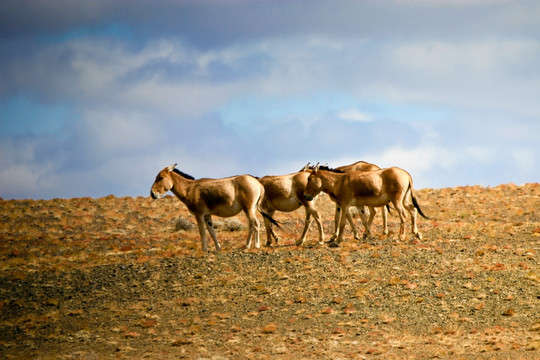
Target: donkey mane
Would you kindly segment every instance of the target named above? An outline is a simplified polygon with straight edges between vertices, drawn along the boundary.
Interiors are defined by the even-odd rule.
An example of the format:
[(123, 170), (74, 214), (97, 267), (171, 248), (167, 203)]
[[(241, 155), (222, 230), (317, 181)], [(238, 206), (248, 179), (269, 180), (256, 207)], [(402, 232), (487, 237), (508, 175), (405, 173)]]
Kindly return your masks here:
[[(327, 165), (320, 165), (319, 168), (319, 170), (323, 170), (332, 172), (337, 173), (344, 173), (346, 172), (338, 169), (331, 168)], [(316, 166), (314, 165), (312, 165), (308, 167), (310, 170), (314, 170)]]
[(191, 180), (195, 180), (196, 179), (192, 176), (181, 171), (176, 168), (175, 167), (172, 171), (187, 179)]

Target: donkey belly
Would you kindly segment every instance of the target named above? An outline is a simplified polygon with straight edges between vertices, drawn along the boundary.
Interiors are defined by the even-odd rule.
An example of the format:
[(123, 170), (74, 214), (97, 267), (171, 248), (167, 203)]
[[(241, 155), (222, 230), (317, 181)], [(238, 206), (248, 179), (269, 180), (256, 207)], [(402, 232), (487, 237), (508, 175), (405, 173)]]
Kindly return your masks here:
[(231, 217), (236, 215), (239, 214), (242, 210), (241, 206), (237, 203), (233, 203), (232, 205), (226, 204), (221, 205), (217, 205), (213, 207), (208, 209), (210, 214), (213, 215), (221, 217)]
[(283, 212), (289, 212), (293, 211), (297, 209), (301, 206), (301, 202), (295, 197), (294, 198), (280, 199), (272, 201), (272, 205), (275, 210)]
[(390, 201), (390, 197), (386, 195), (381, 195), (377, 196), (361, 196), (355, 197), (355, 198), (352, 205), (357, 206), (366, 206), (379, 207), (387, 205)]

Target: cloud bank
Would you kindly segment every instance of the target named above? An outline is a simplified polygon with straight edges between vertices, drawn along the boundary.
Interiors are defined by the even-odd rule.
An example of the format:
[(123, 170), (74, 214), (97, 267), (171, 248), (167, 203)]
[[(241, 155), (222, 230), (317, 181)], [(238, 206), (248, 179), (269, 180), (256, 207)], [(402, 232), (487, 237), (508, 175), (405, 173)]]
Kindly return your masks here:
[(173, 163), (196, 177), (221, 177), (243, 173), (259, 176), (295, 172), (310, 160), (337, 166), (359, 160), (404, 168), (413, 175), (416, 187), (441, 187), (463, 185), (535, 182), (539, 180), (540, 88), (540, 4), (534, 1), (389, 1), (367, 2), (335, 1), (264, 2), (244, 0), (229, 1), (165, 1), (154, 4), (142, 1), (48, 1), (7, 1), (0, 4), (0, 152), (0, 196), (4, 198), (40, 198), (118, 195), (146, 195), (157, 171)]

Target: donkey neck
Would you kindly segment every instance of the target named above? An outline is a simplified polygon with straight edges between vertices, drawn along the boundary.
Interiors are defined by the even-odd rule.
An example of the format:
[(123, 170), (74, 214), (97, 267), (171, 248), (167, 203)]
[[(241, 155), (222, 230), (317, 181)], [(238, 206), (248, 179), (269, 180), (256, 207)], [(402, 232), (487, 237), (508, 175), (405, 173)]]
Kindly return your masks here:
[(323, 170), (319, 170), (319, 176), (322, 181), (322, 190), (327, 193), (329, 194), (333, 194), (335, 193), (335, 189), (338, 183), (343, 175), (342, 173), (337, 173), (330, 171)]
[(186, 201), (188, 192), (190, 187), (194, 180), (188, 179), (181, 175), (175, 172), (171, 172), (171, 176), (173, 181), (173, 186), (170, 191), (177, 196), (180, 200), (184, 202)]

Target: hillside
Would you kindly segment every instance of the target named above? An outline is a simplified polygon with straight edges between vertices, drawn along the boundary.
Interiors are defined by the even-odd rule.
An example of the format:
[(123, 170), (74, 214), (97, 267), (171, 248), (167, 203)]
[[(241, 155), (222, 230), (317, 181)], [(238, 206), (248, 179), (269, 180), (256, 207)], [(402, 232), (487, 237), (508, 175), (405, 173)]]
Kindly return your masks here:
[[(115, 197), (42, 200), (0, 200), (0, 358), (59, 358), (63, 359), (140, 358), (276, 359), (301, 358), (326, 359), (390, 358), (540, 359), (540, 184), (505, 185), (489, 188), (474, 186), (440, 189), (423, 189), (416, 191), (421, 207), (432, 220), (419, 219), (423, 240), (397, 241), (398, 219), (394, 212), (389, 217), (390, 237), (381, 236), (381, 221), (378, 215), (373, 228), (374, 239), (355, 241), (349, 230), (339, 248), (316, 245), (317, 229), (312, 223), (306, 247), (294, 246), (303, 226), (304, 210), (274, 216), (282, 225), (279, 245), (242, 251), (247, 232), (243, 215), (215, 222), (223, 250), (203, 255), (194, 219), (177, 199), (171, 196), (160, 199)], [(321, 196), (316, 202), (323, 215), (326, 235), (332, 234), (334, 207), (327, 197)], [(261, 229), (261, 245), (266, 243), (266, 233)]]

